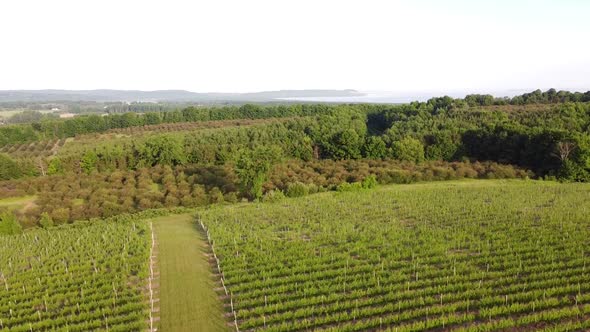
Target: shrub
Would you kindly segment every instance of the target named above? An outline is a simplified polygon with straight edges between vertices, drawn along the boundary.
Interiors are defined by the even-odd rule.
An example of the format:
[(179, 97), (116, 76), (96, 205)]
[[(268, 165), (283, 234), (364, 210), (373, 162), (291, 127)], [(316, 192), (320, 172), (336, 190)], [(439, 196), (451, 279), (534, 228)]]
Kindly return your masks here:
[(361, 183), (362, 188), (366, 189), (370, 189), (375, 188), (378, 184), (377, 180), (375, 176), (376, 175), (370, 175), (366, 177), (365, 178)]
[(278, 190), (271, 190), (264, 195), (262, 199), (263, 202), (277, 202), (282, 200), (285, 198), (285, 194), (282, 191)]
[(309, 194), (309, 189), (307, 185), (303, 183), (299, 182), (294, 182), (296, 183), (290, 183), (287, 188), (286, 195), (288, 197), (299, 197), (304, 196)]
[(237, 192), (230, 192), (224, 195), (224, 199), (226, 202), (233, 203), (237, 203), (238, 201), (238, 197), (236, 193)]
[[(70, 217), (70, 212), (68, 208), (57, 208), (51, 212), (51, 216), (54, 221), (57, 224), (67, 223)], [(104, 213), (104, 203), (102, 207)]]
[(346, 182), (343, 182), (336, 187), (336, 191), (341, 192), (357, 191), (363, 188), (361, 183), (359, 182), (350, 183)]
[(217, 187), (213, 187), (209, 192), (209, 199), (210, 203), (214, 204), (217, 203), (222, 203), (224, 202), (224, 198), (223, 194), (219, 188)]
[(41, 214), (41, 219), (40, 217), (39, 224), (44, 228), (48, 228), (54, 225), (53, 220), (49, 215), (47, 212), (45, 212)]

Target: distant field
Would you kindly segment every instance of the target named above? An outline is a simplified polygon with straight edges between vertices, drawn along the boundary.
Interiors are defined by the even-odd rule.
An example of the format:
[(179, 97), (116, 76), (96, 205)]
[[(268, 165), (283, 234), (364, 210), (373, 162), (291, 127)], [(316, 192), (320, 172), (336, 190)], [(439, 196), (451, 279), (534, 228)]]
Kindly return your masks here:
[(205, 332), (224, 331), (228, 330), (219, 298), (214, 289), (218, 287), (213, 279), (207, 256), (208, 251), (207, 244), (202, 235), (197, 230), (193, 215), (179, 215), (154, 219), (153, 223), (157, 238), (158, 268), (160, 274), (159, 291), (160, 303), (159, 301), (160, 315), (159, 327), (161, 331), (196, 331)]
[[(21, 113), (25, 111), (30, 111), (27, 109), (12, 109), (8, 110), (4, 109), (0, 109), (0, 118), (8, 118), (16, 114), (17, 114)], [(47, 113), (53, 113), (53, 111), (49, 110), (35, 110), (36, 112)]]
[(590, 185), (526, 181), (500, 181), (487, 180), (386, 186), (373, 191), (320, 194), (273, 203), (220, 206), (201, 212), (200, 219), (208, 228), (234, 308), (240, 330), (295, 331), (317, 330), (338, 331), (386, 330), (393, 331), (451, 330), (455, 331), (530, 330), (564, 331), (590, 329), (590, 276), (587, 265), (590, 259)]

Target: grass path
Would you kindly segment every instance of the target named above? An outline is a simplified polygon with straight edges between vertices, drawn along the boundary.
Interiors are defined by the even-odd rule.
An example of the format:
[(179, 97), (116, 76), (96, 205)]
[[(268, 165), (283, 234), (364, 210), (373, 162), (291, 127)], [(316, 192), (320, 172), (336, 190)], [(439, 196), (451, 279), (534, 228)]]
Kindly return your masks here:
[(158, 268), (160, 275), (159, 289), (160, 307), (159, 331), (197, 331), (201, 332), (218, 331), (228, 331), (221, 303), (213, 288), (217, 287), (213, 280), (206, 256), (207, 248), (206, 240), (194, 224), (192, 215), (176, 215), (152, 219), (156, 237), (158, 257)]

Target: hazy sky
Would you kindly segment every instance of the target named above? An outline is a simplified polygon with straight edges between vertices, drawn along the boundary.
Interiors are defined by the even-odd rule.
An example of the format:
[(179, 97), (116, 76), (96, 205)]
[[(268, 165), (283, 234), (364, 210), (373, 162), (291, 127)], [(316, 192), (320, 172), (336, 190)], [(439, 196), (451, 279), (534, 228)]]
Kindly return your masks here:
[(516, 89), (548, 88), (590, 90), (590, 1), (579, 0), (491, 1), (414, 1), (236, 0), (151, 1), (111, 0), (0, 0), (0, 89), (90, 89), (101, 88), (124, 89), (185, 89), (200, 92), (214, 91), (235, 92), (311, 88), (404, 91), (474, 91), (489, 92)]

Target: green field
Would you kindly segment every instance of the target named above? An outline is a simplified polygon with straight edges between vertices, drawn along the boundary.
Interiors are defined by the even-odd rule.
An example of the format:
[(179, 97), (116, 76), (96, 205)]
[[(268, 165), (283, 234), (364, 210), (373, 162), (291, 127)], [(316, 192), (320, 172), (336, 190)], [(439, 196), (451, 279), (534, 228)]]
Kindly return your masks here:
[(590, 329), (590, 276), (587, 268), (590, 244), (590, 185), (527, 181), (466, 181), (388, 186), (371, 191), (321, 194), (269, 204), (243, 204), (216, 207), (200, 213), (200, 219), (208, 229), (234, 308), (240, 330), (297, 331), (312, 330), (349, 331), (379, 330), (396, 331), (451, 330), (463, 331), (530, 330), (566, 331)]
[(52, 229), (31, 231), (21, 235), (0, 237), (0, 330), (15, 331), (43, 331), (47, 330), (76, 331), (104, 330), (115, 331), (143, 331), (147, 329), (148, 308), (145, 294), (150, 231), (146, 222), (98, 222), (64, 226)]
[(208, 248), (203, 236), (197, 229), (193, 215), (182, 215), (157, 218), (152, 221), (157, 241), (157, 253), (158, 269), (160, 274), (159, 291), (160, 303), (159, 301), (160, 312), (159, 331), (200, 331), (204, 332), (228, 330), (219, 297), (214, 290), (218, 283), (213, 278), (207, 256)]

